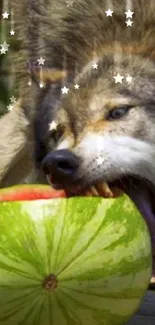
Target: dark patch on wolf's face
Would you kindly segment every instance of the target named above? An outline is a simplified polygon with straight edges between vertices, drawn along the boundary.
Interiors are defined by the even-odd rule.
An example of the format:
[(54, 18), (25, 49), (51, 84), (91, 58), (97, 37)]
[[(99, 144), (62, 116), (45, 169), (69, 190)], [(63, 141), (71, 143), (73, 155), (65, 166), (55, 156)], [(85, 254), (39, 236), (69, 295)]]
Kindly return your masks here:
[(47, 137), (49, 127), (49, 123), (54, 119), (56, 110), (57, 110), (58, 103), (60, 100), (61, 91), (60, 87), (61, 88), (60, 84), (53, 84), (55, 85), (51, 85), (47, 86), (45, 90), (41, 91), (40, 98), (39, 96), (38, 101), (36, 104), (36, 115), (34, 123), (35, 148), (35, 153), (34, 151), (36, 166), (38, 168), (40, 168), (41, 163), (44, 158), (48, 152)]
[[(36, 104), (36, 110), (35, 108), (36, 113), (34, 121), (34, 132), (35, 148), (34, 152), (36, 167), (40, 169), (42, 161), (48, 152), (52, 150), (57, 146), (57, 142), (53, 136), (52, 138), (52, 132), (49, 131), (50, 123), (60, 117), (59, 114), (61, 106), (62, 98), (62, 94), (61, 89), (64, 85), (68, 87), (68, 85), (73, 79), (72, 75), (68, 75), (66, 82), (62, 80), (58, 82), (51, 82), (47, 83), (46, 87), (40, 90), (40, 94), (38, 97)], [(67, 121), (65, 121), (65, 122), (67, 126)]]

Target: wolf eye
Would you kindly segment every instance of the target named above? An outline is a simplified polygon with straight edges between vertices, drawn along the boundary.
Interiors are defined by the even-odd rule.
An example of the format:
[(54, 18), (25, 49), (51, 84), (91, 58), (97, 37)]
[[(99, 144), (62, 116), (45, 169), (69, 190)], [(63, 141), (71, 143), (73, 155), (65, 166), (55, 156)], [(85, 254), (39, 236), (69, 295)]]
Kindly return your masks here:
[(119, 107), (114, 109), (110, 111), (107, 117), (108, 121), (109, 120), (119, 119), (127, 114), (132, 107), (130, 106), (125, 106), (123, 107)]

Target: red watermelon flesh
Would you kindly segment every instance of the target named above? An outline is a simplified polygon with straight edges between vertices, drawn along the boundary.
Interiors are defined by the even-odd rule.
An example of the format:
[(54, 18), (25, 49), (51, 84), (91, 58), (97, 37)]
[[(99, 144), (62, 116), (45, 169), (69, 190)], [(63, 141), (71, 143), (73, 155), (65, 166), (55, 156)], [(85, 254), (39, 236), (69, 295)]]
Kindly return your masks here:
[(47, 185), (22, 185), (16, 185), (18, 186), (13, 186), (9, 188), (1, 189), (0, 192), (0, 201), (27, 201), (45, 199), (49, 199), (54, 198), (52, 199), (59, 198), (63, 198), (67, 197), (67, 193), (65, 191), (61, 190), (56, 190)]

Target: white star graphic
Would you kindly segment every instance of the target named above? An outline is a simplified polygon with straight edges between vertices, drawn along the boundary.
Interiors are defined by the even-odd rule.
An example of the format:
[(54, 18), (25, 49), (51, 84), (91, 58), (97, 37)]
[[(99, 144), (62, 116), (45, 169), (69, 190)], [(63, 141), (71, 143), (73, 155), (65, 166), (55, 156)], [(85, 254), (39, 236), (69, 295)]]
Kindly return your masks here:
[(77, 84), (75, 85), (74, 86), (75, 89), (79, 89), (79, 85)]
[(8, 19), (9, 13), (5, 12), (2, 14), (3, 18), (4, 19)]
[(1, 54), (6, 54), (7, 50), (2, 47), (2, 49), (0, 49)]
[(134, 21), (131, 21), (130, 19), (126, 21), (127, 26), (132, 26), (133, 22)]
[(113, 11), (110, 10), (112, 9), (109, 9), (106, 11), (105, 12), (108, 18), (109, 15), (110, 16), (112, 17)]
[(127, 75), (126, 79), (127, 83), (131, 83), (133, 78), (129, 75)]
[(44, 65), (45, 59), (44, 60), (41, 56), (37, 61), (38, 61), (39, 65)]
[(105, 160), (101, 157), (100, 157), (96, 159), (98, 165), (101, 165), (104, 161)]
[(13, 105), (9, 104), (7, 107), (8, 111), (12, 111), (13, 107)]
[(14, 29), (13, 31), (12, 29), (10, 32), (10, 35), (14, 35), (15, 33)]
[(72, 6), (75, 1), (76, 0), (67, 0), (65, 1), (67, 5), (67, 7)]
[(96, 63), (95, 63), (92, 65), (93, 69), (97, 69), (98, 68), (98, 64)]
[(2, 45), (1, 43), (0, 46), (6, 51), (8, 51), (8, 49), (10, 45), (5, 42), (7, 41), (4, 41)]
[(113, 77), (115, 79), (115, 83), (122, 83), (122, 79), (124, 79), (124, 76), (122, 76), (118, 73), (117, 75)]
[(62, 89), (61, 87), (62, 94), (68, 94), (69, 88), (68, 89), (65, 85)]
[(58, 126), (56, 122), (54, 121), (52, 121), (49, 125), (49, 131), (56, 130), (57, 130), (57, 126)]
[(10, 98), (11, 103), (15, 103), (17, 99), (13, 96)]
[(131, 12), (130, 8), (126, 13), (125, 11), (126, 18), (132, 18), (132, 17), (134, 13), (135, 12)]

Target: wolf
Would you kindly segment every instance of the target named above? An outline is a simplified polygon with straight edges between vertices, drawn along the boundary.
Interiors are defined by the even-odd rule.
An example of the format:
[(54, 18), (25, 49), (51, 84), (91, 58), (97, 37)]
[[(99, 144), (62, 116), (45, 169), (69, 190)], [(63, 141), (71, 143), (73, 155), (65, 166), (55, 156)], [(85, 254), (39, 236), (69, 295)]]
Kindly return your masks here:
[[(130, 196), (146, 220), (151, 236), (153, 260), (155, 262), (155, 36), (155, 1), (150, 0), (148, 4), (145, 0), (127, 1), (118, 0), (111, 2), (111, 9), (106, 0), (88, 0), (64, 1), (48, 0), (45, 5), (43, 0), (31, 0), (18, 2), (14, 0), (12, 4), (16, 19), (16, 26), (21, 44), (20, 55), (17, 62), (16, 56), (17, 72), (20, 88), (19, 100), (13, 111), (7, 114), (0, 120), (1, 132), (0, 152), (2, 157), (0, 164), (0, 177), (1, 187), (11, 185), (17, 182), (22, 182), (25, 177), (31, 174), (29, 182), (49, 183), (57, 189), (64, 189), (74, 194), (83, 192), (87, 195), (105, 195), (103, 184), (108, 184), (108, 190), (106, 194), (110, 195), (110, 188), (115, 187), (122, 189)], [(41, 68), (37, 64), (38, 57), (44, 57), (45, 63)], [(28, 76), (32, 78), (32, 87), (27, 86)], [(52, 78), (55, 72), (60, 72), (58, 78)], [(29, 68), (27, 73), (26, 66), (29, 61)], [(43, 80), (44, 86), (39, 88)], [(155, 281), (155, 273), (151, 280)]]

